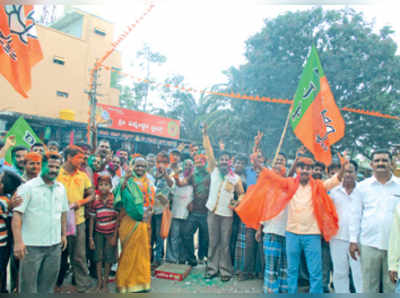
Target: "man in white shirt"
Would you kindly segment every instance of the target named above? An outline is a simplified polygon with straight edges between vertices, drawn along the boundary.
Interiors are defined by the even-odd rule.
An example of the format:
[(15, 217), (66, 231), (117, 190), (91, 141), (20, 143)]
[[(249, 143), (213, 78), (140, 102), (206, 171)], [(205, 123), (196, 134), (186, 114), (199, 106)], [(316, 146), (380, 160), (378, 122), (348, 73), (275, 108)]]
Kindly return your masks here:
[(233, 269), (230, 251), (230, 240), (232, 231), (233, 215), (233, 209), (235, 206), (233, 202), (235, 192), (237, 193), (240, 201), (240, 196), (244, 194), (243, 186), (240, 177), (230, 169), (229, 164), (231, 157), (229, 153), (225, 151), (219, 152), (218, 163), (215, 159), (210, 141), (207, 132), (206, 127), (203, 128), (203, 144), (208, 160), (208, 169), (210, 173), (210, 191), (206, 206), (209, 211), (207, 221), (208, 225), (209, 239), (208, 261), (205, 278), (210, 280), (220, 274), (222, 282), (226, 282), (230, 280), (233, 273)]
[(396, 286), (395, 293), (400, 295), (400, 282), (399, 278), (400, 258), (400, 204), (398, 204), (394, 211), (393, 222), (391, 228), (389, 244), (388, 253), (388, 259), (389, 275), (391, 280)]
[(38, 293), (45, 294), (52, 293), (55, 286), (60, 267), (61, 255), (61, 251), (65, 249), (67, 244), (66, 233), (66, 214), (68, 210), (68, 202), (66, 192), (64, 186), (59, 182), (55, 181), (58, 175), (61, 164), (61, 156), (54, 153), (49, 153), (44, 158), (41, 176), (34, 178), (23, 185), (18, 189), (17, 194), (23, 198), (23, 203), (18, 207), (14, 209), (14, 213), (12, 221), (12, 229), (14, 237), (14, 253), (16, 257), (21, 260), (20, 265), (20, 293)]
[(186, 262), (186, 258), (184, 246), (183, 229), (187, 222), (186, 220), (189, 215), (188, 205), (193, 201), (193, 185), (187, 182), (192, 179), (193, 171), (193, 163), (190, 159), (184, 161), (184, 169), (183, 173), (175, 173), (174, 177), (176, 185), (175, 191), (172, 197), (172, 209), (171, 207), (172, 219), (167, 242), (167, 247), (166, 256), (167, 262), (175, 263), (178, 262), (182, 264)]
[(353, 259), (361, 258), (361, 262), (363, 283), (363, 293), (379, 292), (380, 283), (383, 283), (383, 293), (394, 293), (394, 284), (390, 281), (388, 270), (387, 249), (388, 251), (390, 229), (396, 204), (399, 202), (400, 188), (400, 183), (398, 179), (392, 175), (392, 156), (390, 152), (382, 150), (373, 152), (371, 159), (371, 166), (373, 170), (373, 176), (364, 180), (357, 185), (356, 191), (360, 191), (360, 195), (353, 198), (353, 204), (352, 219), (350, 227), (350, 253)]
[(331, 240), (329, 244), (330, 248), (331, 257), (333, 265), (333, 278), (334, 288), (336, 293), (350, 293), (350, 287), (349, 272), (351, 267), (352, 276), (354, 283), (356, 293), (362, 293), (362, 277), (360, 260), (353, 260), (350, 256), (349, 250), (350, 242), (350, 236), (349, 232), (350, 226), (350, 222), (352, 215), (352, 202), (356, 196), (361, 194), (357, 191), (353, 191), (356, 187), (356, 181), (358, 165), (355, 161), (350, 161), (345, 170), (343, 179), (343, 183), (330, 191), (330, 195), (335, 204), (339, 220), (339, 228), (338, 232)]

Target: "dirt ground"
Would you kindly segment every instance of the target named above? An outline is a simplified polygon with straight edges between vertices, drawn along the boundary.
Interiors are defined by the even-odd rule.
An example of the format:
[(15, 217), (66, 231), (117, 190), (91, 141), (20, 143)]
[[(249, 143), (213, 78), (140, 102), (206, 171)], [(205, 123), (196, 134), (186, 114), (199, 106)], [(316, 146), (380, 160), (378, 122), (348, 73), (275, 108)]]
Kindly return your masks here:
[[(259, 279), (244, 281), (239, 282), (237, 278), (233, 278), (228, 282), (222, 282), (218, 277), (211, 280), (206, 280), (203, 278), (205, 270), (205, 265), (197, 265), (199, 266), (193, 267), (189, 275), (182, 281), (174, 281), (152, 277), (151, 293), (165, 293), (188, 294), (229, 294), (227, 293), (236, 294), (261, 294), (263, 281)], [(62, 287), (61, 293), (75, 293), (74, 289), (70, 285), (70, 276), (65, 281), (65, 286)], [(109, 293), (116, 293), (115, 282), (109, 282)], [(96, 284), (96, 280), (92, 279), (94, 287)], [(90, 292), (95, 292), (94, 290)]]

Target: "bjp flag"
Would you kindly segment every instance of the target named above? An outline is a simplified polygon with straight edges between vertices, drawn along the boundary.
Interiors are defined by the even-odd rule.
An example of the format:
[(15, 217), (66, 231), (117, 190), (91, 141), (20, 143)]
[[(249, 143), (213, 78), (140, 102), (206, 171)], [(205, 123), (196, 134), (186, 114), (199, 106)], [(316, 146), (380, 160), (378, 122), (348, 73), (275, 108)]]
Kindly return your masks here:
[(342, 138), (345, 132), (345, 123), (342, 117), (339, 109), (335, 102), (334, 98), (323, 70), (315, 47), (313, 46), (303, 71), (298, 87), (296, 91), (293, 105), (290, 116), (290, 121), (293, 129), (296, 136), (313, 155), (315, 159), (327, 165), (331, 163), (332, 158), (331, 153), (331, 146)]
[(37, 36), (35, 24), (33, 17), (34, 10), (32, 5), (4, 5), (0, 7), (0, 72), (10, 83), (16, 91), (26, 98), (28, 97), (27, 93), (31, 87), (31, 68), (43, 58), (42, 51)]

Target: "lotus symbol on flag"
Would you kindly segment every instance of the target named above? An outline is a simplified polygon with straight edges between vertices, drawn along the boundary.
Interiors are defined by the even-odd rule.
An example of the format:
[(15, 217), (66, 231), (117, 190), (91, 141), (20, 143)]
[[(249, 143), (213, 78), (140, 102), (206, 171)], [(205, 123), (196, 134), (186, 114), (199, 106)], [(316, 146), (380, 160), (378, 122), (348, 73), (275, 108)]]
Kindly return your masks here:
[(5, 5), (5, 11), (8, 17), (8, 21), (11, 33), (16, 34), (23, 43), (27, 45), (28, 43), (28, 37), (37, 39), (37, 34), (36, 29), (34, 25), (35, 23), (33, 17), (33, 9), (26, 17), (23, 6), (13, 5)]
[(35, 143), (35, 139), (33, 135), (28, 131), (26, 131), (23, 139), (24, 139), (25, 142), (31, 146)]
[(0, 8), (0, 75), (4, 76), (12, 86), (22, 97), (29, 98), (28, 91), (32, 88), (31, 70), (37, 63), (43, 59), (43, 54), (40, 46), (33, 16), (34, 14), (34, 7), (31, 5), (2, 5)]

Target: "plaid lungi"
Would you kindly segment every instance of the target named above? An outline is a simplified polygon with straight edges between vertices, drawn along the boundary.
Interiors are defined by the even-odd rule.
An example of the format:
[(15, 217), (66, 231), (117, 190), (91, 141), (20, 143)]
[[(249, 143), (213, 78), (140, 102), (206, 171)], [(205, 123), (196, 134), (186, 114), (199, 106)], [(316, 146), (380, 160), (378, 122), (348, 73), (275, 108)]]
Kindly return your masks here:
[(287, 272), (287, 259), (286, 252), (285, 237), (279, 235), (266, 233), (264, 236), (264, 249), (265, 261), (264, 284), (264, 293), (288, 293)]
[(240, 222), (239, 226), (239, 230), (237, 238), (235, 251), (234, 266), (234, 272), (236, 273), (243, 272), (244, 268), (245, 255), (246, 239), (246, 227), (244, 223)]

